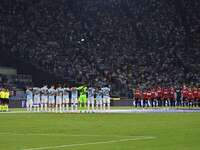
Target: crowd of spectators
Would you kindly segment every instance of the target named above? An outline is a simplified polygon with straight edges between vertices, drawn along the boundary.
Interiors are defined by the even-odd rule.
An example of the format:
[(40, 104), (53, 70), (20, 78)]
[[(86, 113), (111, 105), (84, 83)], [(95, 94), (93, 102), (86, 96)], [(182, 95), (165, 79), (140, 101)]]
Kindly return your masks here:
[[(72, 80), (83, 81), (87, 84), (93, 84), (94, 86), (106, 84), (110, 84), (113, 91), (119, 91), (123, 93), (137, 86), (143, 87), (156, 86), (160, 85), (165, 86), (181, 84), (197, 84), (200, 80), (199, 51), (199, 47), (183, 47), (186, 41), (188, 42), (184, 25), (174, 1), (160, 0), (139, 0), (135, 1), (129, 0), (84, 0), (68, 1), (62, 0), (54, 1), (34, 0), (36, 1), (14, 0), (8, 0), (1, 3), (0, 8), (2, 11), (0, 21), (1, 43), (5, 49), (11, 53), (29, 61), (38, 66)], [(187, 0), (185, 1), (180, 1), (185, 9), (187, 14), (186, 18), (187, 24), (191, 30), (191, 37), (197, 41), (199, 36), (199, 2), (196, 0), (193, 1)], [(139, 31), (140, 39), (135, 31)], [(125, 11), (125, 5), (130, 11)], [(131, 22), (133, 19), (135, 23), (135, 27)]]

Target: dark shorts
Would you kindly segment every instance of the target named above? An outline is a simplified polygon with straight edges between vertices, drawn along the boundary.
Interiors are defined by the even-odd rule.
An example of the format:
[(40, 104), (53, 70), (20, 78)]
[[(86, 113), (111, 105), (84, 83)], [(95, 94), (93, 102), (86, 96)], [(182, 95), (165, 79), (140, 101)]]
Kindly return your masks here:
[(9, 104), (9, 99), (4, 99), (4, 104)]

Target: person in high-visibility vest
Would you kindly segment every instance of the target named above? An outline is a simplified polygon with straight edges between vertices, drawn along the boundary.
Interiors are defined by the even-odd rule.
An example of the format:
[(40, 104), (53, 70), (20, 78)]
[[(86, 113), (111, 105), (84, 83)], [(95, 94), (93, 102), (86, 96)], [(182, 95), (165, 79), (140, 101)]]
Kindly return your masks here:
[(4, 106), (7, 112), (8, 110), (9, 100), (10, 92), (8, 88), (5, 93), (4, 102), (5, 100), (5, 106)]
[(4, 101), (5, 95), (5, 90), (6, 89), (2, 88), (0, 93), (1, 103), (1, 109), (0, 110), (3, 111), (5, 110), (4, 104), (5, 106), (5, 99)]

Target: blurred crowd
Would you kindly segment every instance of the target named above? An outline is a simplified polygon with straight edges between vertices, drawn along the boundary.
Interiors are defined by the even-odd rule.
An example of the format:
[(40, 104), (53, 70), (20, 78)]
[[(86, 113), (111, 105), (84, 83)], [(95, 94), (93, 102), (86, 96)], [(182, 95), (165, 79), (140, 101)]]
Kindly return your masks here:
[[(76, 81), (83, 81), (87, 84), (99, 85), (108, 84), (112, 87), (112, 91), (126, 91), (136, 86), (149, 88), (160, 85), (167, 86), (181, 84), (197, 84), (200, 80), (200, 69), (199, 46), (185, 46), (185, 43), (198, 41), (199, 37), (199, 27), (200, 15), (198, 9), (199, 1), (195, 0), (181, 0), (180, 4), (184, 9), (187, 15), (181, 16), (179, 5), (173, 1), (161, 0), (139, 0), (135, 1), (129, 0), (78, 0), (74, 1), (56, 0), (37, 0), (33, 1), (17, 0), (9, 0), (1, 2), (0, 9), (1, 9), (0, 28), (1, 33), (0, 37), (3, 48), (11, 53), (31, 62), (36, 65), (50, 71)], [(190, 33), (190, 39), (187, 38)], [(188, 32), (185, 28), (190, 29)], [(182, 21), (184, 17), (186, 21)]]

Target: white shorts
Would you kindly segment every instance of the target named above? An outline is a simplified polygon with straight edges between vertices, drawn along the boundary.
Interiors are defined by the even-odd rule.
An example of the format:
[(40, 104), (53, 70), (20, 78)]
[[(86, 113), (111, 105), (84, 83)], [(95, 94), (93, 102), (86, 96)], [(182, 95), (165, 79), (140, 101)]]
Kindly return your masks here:
[(102, 105), (102, 100), (96, 100), (96, 105)]
[(69, 98), (65, 97), (63, 99), (63, 103), (69, 103)]
[(42, 97), (42, 103), (47, 103), (47, 97)]
[(32, 106), (33, 104), (33, 100), (32, 99), (30, 100), (27, 99), (27, 106), (30, 106), (28, 105)]
[(94, 99), (90, 100), (90, 99), (87, 100), (88, 104), (90, 104), (94, 105)]
[(106, 98), (103, 98), (103, 103), (106, 104), (106, 103), (109, 104), (110, 102), (110, 97)]
[(54, 104), (55, 103), (55, 99), (49, 99), (49, 104)]
[(34, 100), (34, 104), (40, 104), (40, 97), (35, 97)]
[(78, 98), (71, 98), (71, 104), (78, 103)]
[(56, 104), (62, 104), (62, 98), (56, 98)]

